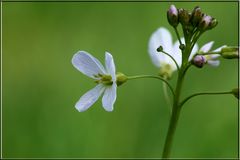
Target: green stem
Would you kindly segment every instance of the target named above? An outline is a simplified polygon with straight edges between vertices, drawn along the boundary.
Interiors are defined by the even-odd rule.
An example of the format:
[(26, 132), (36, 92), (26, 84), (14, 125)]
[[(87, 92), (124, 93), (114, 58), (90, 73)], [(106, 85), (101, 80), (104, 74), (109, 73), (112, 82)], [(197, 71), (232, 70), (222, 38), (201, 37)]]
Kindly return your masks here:
[[(168, 130), (167, 135), (164, 146), (163, 151), (162, 158), (169, 158), (173, 141), (174, 134), (177, 126), (177, 124), (180, 114), (181, 107), (179, 105), (180, 97), (183, 83), (186, 72), (190, 66), (188, 61), (188, 57), (186, 56), (182, 56), (182, 65), (179, 71), (178, 72), (178, 76), (175, 93), (172, 110), (172, 113)], [(190, 41), (186, 41), (186, 47), (182, 55), (187, 55), (191, 53), (191, 45)]]
[(168, 130), (167, 135), (164, 146), (162, 157), (164, 158), (168, 158), (170, 155), (171, 148), (173, 140), (174, 135), (176, 128), (180, 113), (179, 101), (182, 85), (183, 84), (184, 74), (183, 74), (185, 69), (182, 67), (179, 73), (178, 79), (177, 81), (177, 85), (176, 87), (174, 100), (172, 109), (172, 113)]
[(164, 96), (168, 106), (169, 106), (169, 110), (170, 112), (168, 113), (171, 113), (172, 109), (172, 105), (171, 102), (168, 92), (166, 83), (163, 82), (163, 90)]
[(151, 75), (139, 75), (135, 76), (128, 76), (127, 79), (130, 80), (134, 79), (147, 78), (153, 78), (158, 79), (162, 81), (168, 86), (170, 90), (174, 97), (175, 95), (174, 90), (173, 89), (169, 82), (165, 79), (159, 76)]
[(193, 37), (192, 42), (190, 49), (192, 50), (195, 44), (200, 37), (204, 32), (205, 31), (199, 31), (198, 33), (197, 31)]
[(182, 107), (187, 101), (196, 96), (205, 95), (220, 95), (229, 94), (233, 94), (232, 91), (229, 91), (225, 92), (210, 92), (196, 93), (189, 96), (182, 101), (179, 106)]
[(177, 27), (174, 27), (175, 32), (177, 36), (178, 40), (180, 44), (181, 46), (182, 44), (181, 39), (179, 33), (177, 29)]

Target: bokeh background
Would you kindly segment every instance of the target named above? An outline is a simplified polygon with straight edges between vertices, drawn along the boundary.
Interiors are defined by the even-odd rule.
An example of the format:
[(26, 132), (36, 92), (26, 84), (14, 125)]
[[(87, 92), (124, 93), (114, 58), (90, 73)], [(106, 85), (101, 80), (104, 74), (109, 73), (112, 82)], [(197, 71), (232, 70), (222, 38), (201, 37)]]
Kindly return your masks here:
[[(109, 51), (114, 56), (117, 70), (129, 75), (146, 74), (155, 74), (159, 71), (152, 64), (147, 51), (147, 46), (150, 35), (160, 26), (167, 27), (173, 34), (173, 29), (167, 24), (166, 11), (171, 3), (167, 2), (141, 3), (62, 3), (39, 3), (3, 2), (3, 157), (21, 158), (26, 157), (79, 157), (83, 158), (96, 157), (144, 158), (148, 157), (152, 158), (161, 156), (170, 116), (168, 107), (163, 95), (161, 81), (150, 79), (130, 81), (118, 88), (118, 95), (114, 111), (110, 113), (103, 110), (100, 100), (86, 112), (80, 113), (74, 108), (75, 103), (85, 92), (96, 85), (93, 81), (76, 70), (71, 63), (72, 56), (79, 50), (85, 50), (92, 54), (103, 62), (105, 51)], [(202, 158), (213, 157), (223, 158), (228, 157), (237, 157), (238, 151), (238, 102), (232, 95), (226, 96), (203, 96), (192, 99), (184, 107), (181, 114), (172, 149), (172, 157)], [(178, 8), (183, 7), (192, 11), (194, 6), (199, 5), (203, 11), (218, 19), (219, 23), (216, 28), (205, 33), (197, 43), (202, 45), (209, 41), (215, 41), (213, 49), (225, 44), (234, 46), (238, 45), (238, 2), (180, 2), (175, 4)], [(186, 78), (183, 91), (183, 96), (200, 91), (227, 91), (238, 86), (238, 61), (221, 59), (221, 65), (217, 68), (206, 67), (199, 69), (192, 67), (189, 71)], [(175, 84), (176, 74), (170, 83)], [(175, 34), (172, 39), (176, 40)]]

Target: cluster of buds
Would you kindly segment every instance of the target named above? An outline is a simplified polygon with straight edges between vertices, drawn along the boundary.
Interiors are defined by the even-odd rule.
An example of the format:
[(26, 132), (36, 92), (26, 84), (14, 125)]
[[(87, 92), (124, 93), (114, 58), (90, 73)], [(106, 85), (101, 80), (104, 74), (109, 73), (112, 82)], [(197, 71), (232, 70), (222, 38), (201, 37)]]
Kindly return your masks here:
[(195, 7), (192, 12), (188, 12), (187, 10), (183, 9), (182, 8), (178, 9), (173, 5), (172, 4), (167, 12), (167, 16), (169, 24), (174, 27), (178, 27), (177, 26), (180, 22), (181, 24), (182, 25), (184, 30), (188, 33), (190, 33), (194, 31), (194, 29), (197, 29), (201, 31), (205, 31), (214, 28), (218, 23), (216, 19), (206, 14), (201, 11), (200, 7)]

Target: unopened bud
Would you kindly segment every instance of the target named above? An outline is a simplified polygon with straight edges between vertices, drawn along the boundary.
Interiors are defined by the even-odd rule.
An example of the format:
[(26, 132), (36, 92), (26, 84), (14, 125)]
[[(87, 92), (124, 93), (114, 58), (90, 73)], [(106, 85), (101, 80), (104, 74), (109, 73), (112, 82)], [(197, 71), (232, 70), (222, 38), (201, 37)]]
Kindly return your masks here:
[(204, 15), (202, 18), (202, 19), (199, 24), (198, 27), (200, 30), (207, 30), (208, 29), (210, 24), (212, 20), (212, 17), (208, 15)]
[(196, 6), (192, 12), (191, 17), (191, 22), (194, 27), (196, 27), (200, 22), (202, 18), (202, 13), (200, 7)]
[(190, 19), (190, 15), (187, 10), (181, 8), (181, 9), (178, 10), (179, 16), (179, 22), (183, 25), (185, 26), (189, 24)]
[(162, 52), (163, 51), (163, 47), (161, 46), (160, 46), (157, 48), (157, 52)]
[(239, 48), (237, 47), (225, 47), (221, 49), (221, 56), (226, 59), (238, 59), (239, 57)]
[(209, 25), (208, 29), (211, 29), (217, 26), (218, 22), (215, 18), (212, 18), (212, 19)]
[(120, 73), (117, 73), (116, 77), (117, 79), (116, 84), (117, 82), (117, 86), (119, 86), (126, 82), (127, 80), (127, 76), (122, 73), (118, 72)]
[(192, 64), (199, 68), (202, 68), (207, 61), (205, 57), (201, 55), (198, 55), (194, 57), (192, 61)]
[(239, 88), (236, 88), (232, 90), (232, 94), (238, 99), (239, 99)]
[(185, 49), (185, 45), (184, 44), (180, 44), (179, 49), (181, 49), (183, 51)]
[(167, 18), (170, 25), (174, 27), (177, 27), (178, 23), (179, 23), (178, 18), (178, 12), (177, 8), (173, 5), (172, 4), (167, 12)]

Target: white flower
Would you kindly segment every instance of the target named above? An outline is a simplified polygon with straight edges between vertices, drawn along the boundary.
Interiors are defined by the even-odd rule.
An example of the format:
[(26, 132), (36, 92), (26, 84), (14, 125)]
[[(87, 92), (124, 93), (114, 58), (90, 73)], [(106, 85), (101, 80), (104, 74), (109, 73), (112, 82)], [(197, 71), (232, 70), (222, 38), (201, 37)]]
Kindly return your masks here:
[[(170, 67), (172, 72), (176, 70), (178, 68), (177, 67), (173, 60), (167, 55), (163, 53), (157, 52), (157, 48), (161, 45), (162, 46), (164, 51), (170, 54), (176, 61), (179, 67), (181, 66), (182, 62), (182, 54), (180, 49), (179, 48), (179, 41), (176, 41), (173, 45), (171, 33), (165, 28), (162, 27), (158, 29), (151, 35), (149, 42), (149, 46), (148, 51), (152, 61), (155, 66), (162, 69), (163, 68), (165, 68)], [(198, 47), (197, 43), (193, 48), (192, 52), (189, 58), (190, 61), (193, 56), (193, 54), (197, 52), (198, 48)], [(181, 40), (183, 44), (184, 39), (182, 37)]]
[(115, 66), (113, 58), (111, 54), (107, 52), (105, 54), (105, 67), (94, 57), (90, 54), (84, 51), (79, 51), (73, 56), (72, 61), (73, 66), (81, 72), (87, 76), (90, 77), (99, 83), (96, 87), (90, 90), (82, 96), (76, 104), (75, 107), (77, 110), (81, 112), (86, 110), (96, 102), (103, 93), (102, 103), (103, 107), (106, 111), (113, 111), (113, 106), (116, 100), (117, 95), (116, 94), (117, 87), (116, 80), (116, 75)]
[[(148, 51), (152, 61), (154, 65), (162, 70), (166, 70), (164, 69), (170, 67), (172, 72), (176, 70), (178, 68), (177, 67), (173, 60), (167, 55), (163, 53), (157, 52), (157, 47), (162, 46), (164, 51), (170, 54), (176, 61), (179, 67), (181, 66), (182, 62), (182, 54), (180, 49), (179, 48), (180, 43), (177, 40), (173, 45), (171, 33), (165, 28), (162, 27), (158, 29), (150, 36)], [(212, 41), (211, 41), (202, 46), (199, 51), (198, 50), (198, 46), (196, 43), (188, 59), (190, 62), (194, 56), (197, 52), (204, 52), (204, 53), (210, 51), (211, 48), (214, 42)], [(220, 62), (215, 59), (219, 57), (219, 55), (215, 54), (211, 54), (213, 55), (206, 55), (206, 61), (209, 65), (214, 66), (218, 66)], [(215, 52), (220, 51), (222, 47), (226, 47), (224, 46), (223, 46), (213, 51)], [(182, 37), (181, 39), (182, 43), (184, 43), (184, 39)]]

